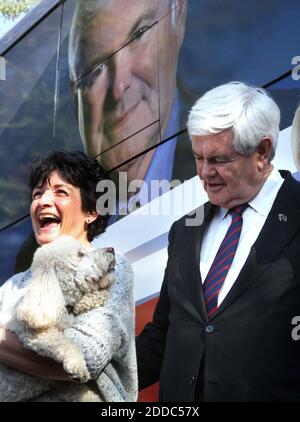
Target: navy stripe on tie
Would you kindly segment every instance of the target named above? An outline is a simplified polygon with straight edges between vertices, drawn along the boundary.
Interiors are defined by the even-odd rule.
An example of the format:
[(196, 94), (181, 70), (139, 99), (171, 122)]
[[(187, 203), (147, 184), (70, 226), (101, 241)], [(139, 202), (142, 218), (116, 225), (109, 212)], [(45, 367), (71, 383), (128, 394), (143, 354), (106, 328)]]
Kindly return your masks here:
[(208, 317), (211, 317), (218, 308), (218, 296), (230, 268), (235, 255), (240, 236), (242, 225), (242, 214), (248, 205), (247, 203), (229, 210), (232, 218), (231, 223), (221, 244), (209, 271), (203, 285), (204, 298), (207, 310)]

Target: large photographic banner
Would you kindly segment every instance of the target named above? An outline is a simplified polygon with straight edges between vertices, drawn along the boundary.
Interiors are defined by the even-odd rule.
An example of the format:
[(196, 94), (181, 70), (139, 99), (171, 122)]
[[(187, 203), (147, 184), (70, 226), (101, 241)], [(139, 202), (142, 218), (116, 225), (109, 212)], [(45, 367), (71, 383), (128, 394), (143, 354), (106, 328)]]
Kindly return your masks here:
[(14, 29), (0, 41), (0, 206), (0, 285), (15, 272), (24, 270), (29, 266), (36, 247), (28, 214), (30, 198), (27, 182), (30, 166), (40, 158), (57, 149), (81, 150), (96, 158), (116, 184), (116, 197), (106, 233), (95, 241), (96, 245), (114, 246), (117, 251), (128, 256), (134, 267), (138, 323), (140, 327), (150, 318), (161, 284), (167, 256), (167, 235), (172, 222), (206, 201), (206, 195), (197, 176), (186, 128), (187, 112), (196, 99), (209, 89), (222, 83), (237, 80), (265, 87), (277, 102), (282, 114), (280, 142), (274, 162), (277, 167), (295, 171), (290, 144), (290, 128), (294, 112), (300, 100), (299, 29), (300, 4), (292, 0), (262, 0), (256, 4), (234, 0), (69, 0), (53, 3), (45, 15), (36, 11), (48, 1), (44, 0), (31, 14), (40, 17), (22, 32), (22, 20), (17, 25), (18, 37), (14, 37)]
[[(114, 180), (119, 195), (120, 173), (125, 174), (125, 193), (118, 196), (114, 215), (109, 219), (111, 224), (152, 200), (166, 190), (151, 189), (151, 180), (163, 181), (188, 180), (196, 174), (188, 137), (185, 128), (188, 110), (197, 97), (212, 87), (231, 80), (240, 80), (262, 86), (270, 83), (292, 68), (292, 60), (298, 53), (298, 33), (297, 18), (300, 6), (291, 1), (262, 1), (255, 7), (232, 0), (221, 1), (171, 0), (138, 0), (82, 1), (68, 0), (63, 4), (57, 2), (55, 7), (13, 43), (9, 44), (11, 36), (3, 40), (4, 50), (0, 52), (5, 63), (6, 78), (0, 81), (1, 106), (0, 111), (0, 241), (2, 246), (0, 255), (1, 283), (15, 272), (27, 267), (35, 246), (30, 238), (31, 228), (27, 215), (30, 201), (27, 182), (30, 165), (54, 149), (83, 150), (97, 158)], [(290, 126), (298, 98), (298, 83), (289, 76), (267, 87), (282, 110), (282, 129)], [(18, 25), (18, 34), (22, 25), (22, 20)]]

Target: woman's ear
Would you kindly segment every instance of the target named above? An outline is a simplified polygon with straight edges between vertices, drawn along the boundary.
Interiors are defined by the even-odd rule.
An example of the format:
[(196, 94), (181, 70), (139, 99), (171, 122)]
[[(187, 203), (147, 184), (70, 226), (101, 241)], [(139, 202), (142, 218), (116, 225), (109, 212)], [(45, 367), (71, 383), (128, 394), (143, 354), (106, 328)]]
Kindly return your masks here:
[(94, 212), (89, 212), (86, 217), (86, 223), (89, 224), (93, 223), (98, 217), (100, 215), (96, 212), (98, 211), (92, 211)]
[(28, 326), (33, 329), (46, 329), (56, 325), (66, 311), (64, 298), (53, 266), (46, 264), (44, 269), (36, 268), (33, 270), (32, 279), (25, 294), (22, 299), (20, 304), (17, 309), (17, 318)]

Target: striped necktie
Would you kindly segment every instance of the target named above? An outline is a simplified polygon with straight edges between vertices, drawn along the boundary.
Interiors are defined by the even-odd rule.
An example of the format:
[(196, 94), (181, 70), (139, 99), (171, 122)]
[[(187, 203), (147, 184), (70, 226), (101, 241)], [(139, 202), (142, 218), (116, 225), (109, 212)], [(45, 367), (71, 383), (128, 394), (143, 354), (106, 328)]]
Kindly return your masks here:
[(242, 214), (248, 205), (249, 204), (243, 204), (228, 210), (232, 218), (231, 223), (221, 244), (209, 271), (203, 285), (204, 296), (208, 317), (211, 317), (218, 307), (218, 296), (231, 265), (236, 251), (240, 236), (242, 225)]

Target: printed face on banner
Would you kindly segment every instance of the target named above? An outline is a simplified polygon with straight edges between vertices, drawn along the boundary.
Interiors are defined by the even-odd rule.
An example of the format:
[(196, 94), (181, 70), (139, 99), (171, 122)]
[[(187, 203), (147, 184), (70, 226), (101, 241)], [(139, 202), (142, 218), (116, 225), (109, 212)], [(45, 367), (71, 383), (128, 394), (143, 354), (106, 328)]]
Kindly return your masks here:
[[(77, 80), (74, 90), (77, 107), (79, 127), (82, 139), (88, 154), (99, 157), (100, 163), (107, 169), (111, 169), (158, 143), (167, 125), (176, 90), (176, 74), (179, 49), (183, 38), (185, 14), (180, 5), (185, 5), (185, 1), (153, 0), (131, 0), (129, 8), (127, 2), (116, 0), (105, 1), (89, 21), (83, 18), (84, 9), (73, 18), (77, 20), (78, 32), (71, 33), (70, 52), (70, 64), (72, 79)], [(121, 167), (122, 172), (134, 167), (132, 178), (144, 178), (153, 153), (151, 152)]]

